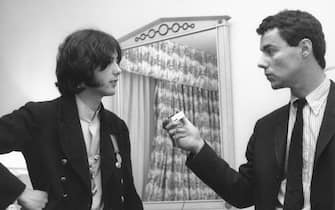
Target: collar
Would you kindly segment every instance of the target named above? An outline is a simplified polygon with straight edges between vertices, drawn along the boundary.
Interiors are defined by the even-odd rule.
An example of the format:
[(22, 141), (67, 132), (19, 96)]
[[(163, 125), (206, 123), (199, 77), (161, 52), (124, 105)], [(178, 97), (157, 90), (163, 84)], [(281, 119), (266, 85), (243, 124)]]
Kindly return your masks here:
[[(318, 115), (320, 111), (322, 106), (326, 100), (330, 89), (330, 80), (327, 78), (325, 78), (321, 84), (319, 86), (306, 96), (306, 99), (307, 103), (310, 107), (313, 113), (313, 114)], [(294, 101), (298, 99), (296, 96), (291, 95), (290, 103), (292, 107)]]
[(78, 109), (79, 118), (82, 120), (87, 122), (90, 123), (95, 119), (98, 118), (98, 114), (101, 109), (101, 105), (99, 106), (97, 110), (93, 110), (86, 104), (79, 98), (81, 97), (75, 96), (76, 102)]

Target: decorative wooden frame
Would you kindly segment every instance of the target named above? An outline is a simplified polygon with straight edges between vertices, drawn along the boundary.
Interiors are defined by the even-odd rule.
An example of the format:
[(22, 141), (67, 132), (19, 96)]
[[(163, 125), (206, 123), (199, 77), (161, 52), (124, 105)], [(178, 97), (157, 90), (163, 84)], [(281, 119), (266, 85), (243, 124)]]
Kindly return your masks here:
[[(219, 81), (220, 105), (221, 149), (223, 158), (231, 165), (235, 166), (234, 146), (233, 123), (232, 85), (231, 76), (230, 46), (229, 31), (229, 16), (204, 16), (200, 17), (183, 17), (161, 18), (146, 25), (118, 39), (123, 50), (129, 49), (161, 41), (211, 30), (216, 30), (217, 57), (217, 61)], [(151, 202), (144, 202), (144, 206), (145, 210), (181, 210), (221, 210), (225, 207), (230, 209), (234, 209), (221, 200), (192, 200), (188, 201), (173, 201)], [(226, 145), (230, 145), (229, 149)]]

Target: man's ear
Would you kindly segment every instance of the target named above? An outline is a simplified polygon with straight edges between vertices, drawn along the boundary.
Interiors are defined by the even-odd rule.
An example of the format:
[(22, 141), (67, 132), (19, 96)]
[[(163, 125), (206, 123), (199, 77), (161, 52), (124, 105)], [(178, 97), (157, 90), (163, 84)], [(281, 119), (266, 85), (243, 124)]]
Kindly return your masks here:
[(301, 54), (303, 58), (306, 58), (313, 53), (313, 49), (312, 42), (310, 39), (306, 38), (305, 38), (301, 40), (298, 45), (299, 46), (301, 50)]

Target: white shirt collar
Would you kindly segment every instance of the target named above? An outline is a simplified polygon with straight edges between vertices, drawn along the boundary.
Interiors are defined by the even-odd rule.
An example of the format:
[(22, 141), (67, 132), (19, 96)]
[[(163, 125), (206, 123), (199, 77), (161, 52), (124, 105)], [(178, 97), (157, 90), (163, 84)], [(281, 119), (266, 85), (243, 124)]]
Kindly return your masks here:
[[(313, 113), (313, 114), (318, 115), (320, 111), (322, 105), (325, 101), (328, 95), (330, 87), (330, 80), (327, 78), (325, 78), (323, 82), (316, 88), (310, 93), (306, 96), (306, 99), (307, 103), (310, 107)], [(298, 99), (296, 96), (292, 95), (291, 96), (290, 102), (292, 106), (294, 101)]]

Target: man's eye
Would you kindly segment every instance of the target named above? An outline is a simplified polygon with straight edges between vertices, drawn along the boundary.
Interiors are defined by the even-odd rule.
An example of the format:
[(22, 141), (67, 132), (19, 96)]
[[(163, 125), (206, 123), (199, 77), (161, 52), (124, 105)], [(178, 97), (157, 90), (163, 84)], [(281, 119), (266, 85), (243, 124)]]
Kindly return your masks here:
[(275, 54), (276, 50), (274, 49), (267, 49), (266, 51), (266, 55), (267, 54), (271, 56)]

